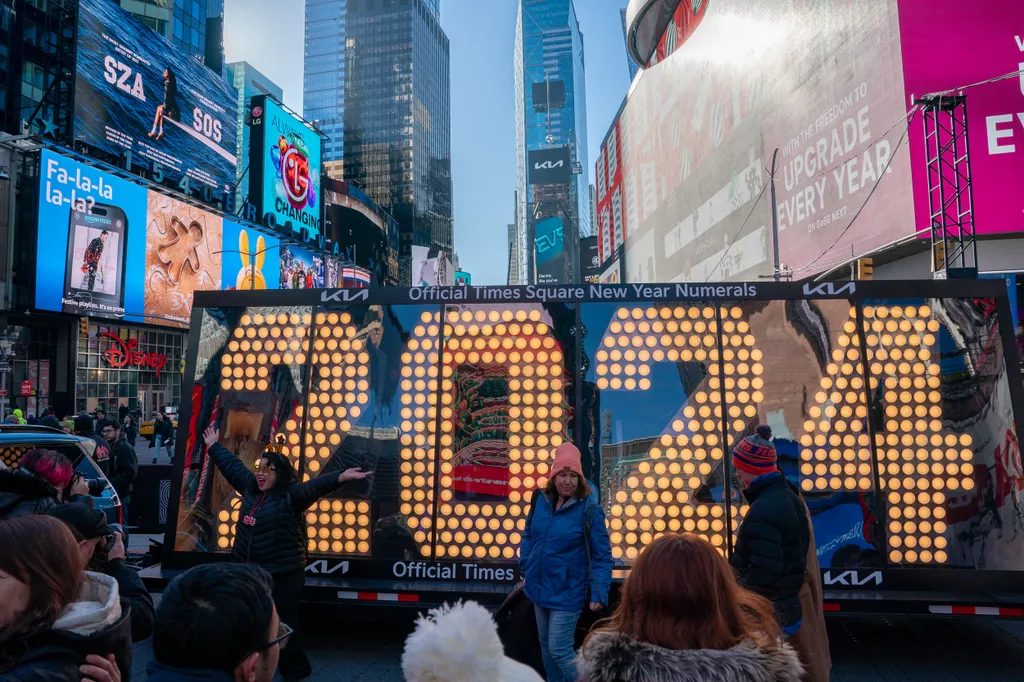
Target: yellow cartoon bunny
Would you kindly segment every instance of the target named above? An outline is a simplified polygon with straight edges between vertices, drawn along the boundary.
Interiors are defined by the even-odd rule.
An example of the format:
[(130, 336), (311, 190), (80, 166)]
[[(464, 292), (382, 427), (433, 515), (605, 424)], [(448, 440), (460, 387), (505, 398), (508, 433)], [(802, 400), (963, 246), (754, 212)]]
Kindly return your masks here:
[(250, 253), (249, 244), (249, 239), (247, 231), (241, 230), (239, 240), (239, 248), (242, 265), (237, 278), (236, 289), (241, 290), (257, 289), (262, 290), (266, 289), (266, 282), (262, 270), (265, 257), (265, 241), (262, 235), (258, 237), (254, 251)]

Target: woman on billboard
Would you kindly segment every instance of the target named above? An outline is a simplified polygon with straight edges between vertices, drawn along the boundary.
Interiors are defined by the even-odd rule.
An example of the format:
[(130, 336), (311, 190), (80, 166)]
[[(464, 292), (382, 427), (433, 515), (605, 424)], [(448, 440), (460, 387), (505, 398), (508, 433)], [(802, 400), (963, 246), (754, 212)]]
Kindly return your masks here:
[(341, 472), (329, 472), (302, 484), (280, 445), (269, 447), (255, 463), (251, 472), (234, 453), (219, 443), (220, 431), (210, 427), (203, 434), (211, 458), (227, 481), (242, 497), (232, 554), (234, 561), (259, 565), (270, 573), (274, 580), (273, 595), (280, 618), (296, 630), (280, 655), (279, 669), (282, 677), (289, 682), (307, 677), (311, 674), (311, 665), (302, 647), (297, 626), (300, 597), (305, 581), (306, 549), (307, 541), (303, 513), (310, 505), (347, 482), (364, 479), (372, 473), (354, 467)]
[(180, 112), (177, 101), (177, 81), (174, 73), (170, 68), (166, 68), (163, 75), (164, 81), (164, 102), (157, 106), (153, 127), (148, 136), (157, 140), (161, 139), (163, 135), (163, 121), (166, 116), (173, 120), (178, 120), (180, 116)]

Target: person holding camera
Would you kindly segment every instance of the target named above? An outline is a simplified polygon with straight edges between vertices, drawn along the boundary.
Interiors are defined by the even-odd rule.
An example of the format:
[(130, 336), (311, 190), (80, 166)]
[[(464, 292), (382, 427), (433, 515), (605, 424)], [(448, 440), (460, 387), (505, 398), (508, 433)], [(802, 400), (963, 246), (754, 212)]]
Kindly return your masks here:
[(133, 484), (138, 472), (138, 460), (134, 448), (125, 440), (121, 438), (121, 431), (120, 424), (114, 420), (106, 420), (101, 423), (100, 432), (110, 447), (110, 455), (108, 469), (105, 473), (116, 491), (122, 503), (124, 518), (128, 518), (128, 507), (130, 506)]
[(150, 636), (153, 630), (154, 608), (153, 600), (138, 572), (128, 565), (125, 560), (126, 553), (125, 546), (127, 538), (124, 529), (118, 524), (107, 524), (105, 513), (78, 502), (73, 502), (54, 508), (49, 514), (65, 523), (73, 533), (78, 544), (79, 553), (86, 570), (110, 576), (117, 582), (120, 598), (130, 606), (131, 636), (134, 643)]
[(27, 452), (20, 458), (17, 470), (0, 469), (0, 521), (31, 514), (44, 514), (75, 495), (89, 495), (89, 484), (75, 473), (71, 462), (65, 455), (53, 450), (38, 448)]

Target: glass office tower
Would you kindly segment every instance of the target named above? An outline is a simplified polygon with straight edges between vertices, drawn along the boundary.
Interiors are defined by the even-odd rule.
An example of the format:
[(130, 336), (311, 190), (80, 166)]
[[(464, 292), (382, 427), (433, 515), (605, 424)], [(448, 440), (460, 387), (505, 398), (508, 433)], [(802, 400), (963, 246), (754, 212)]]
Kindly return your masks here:
[(439, 23), (435, 3), (422, 0), (347, 0), (346, 14), (344, 110), (344, 179), (360, 188), (398, 221), (400, 228), (400, 278), (405, 285), (410, 281), (412, 245), (434, 247), (452, 255), (453, 241), (450, 116), (449, 42)]
[(328, 136), (323, 151), (323, 172), (329, 176), (339, 180), (343, 178), (343, 154), (344, 150), (343, 127), (345, 92), (345, 41), (346, 0), (306, 0), (305, 7), (304, 89), (303, 100), (303, 118), (314, 122), (321, 131)]
[(572, 175), (567, 188), (552, 191), (552, 185), (543, 185), (543, 201), (548, 204), (554, 196), (564, 217), (564, 247), (566, 256), (575, 262), (578, 240), (591, 234), (590, 216), (589, 167), (587, 144), (585, 70), (583, 37), (572, 0), (519, 0), (514, 50), (515, 108), (517, 155), (517, 234), (519, 241), (519, 274), (524, 283), (537, 283), (535, 230), (532, 222), (538, 200), (536, 178), (531, 179), (528, 165), (532, 152), (569, 147)]

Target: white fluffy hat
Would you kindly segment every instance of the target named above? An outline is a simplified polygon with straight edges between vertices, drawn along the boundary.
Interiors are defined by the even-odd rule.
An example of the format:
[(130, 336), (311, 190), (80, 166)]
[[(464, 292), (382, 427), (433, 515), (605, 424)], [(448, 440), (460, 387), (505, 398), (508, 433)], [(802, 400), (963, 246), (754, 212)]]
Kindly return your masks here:
[(420, 617), (415, 630), (407, 639), (402, 658), (402, 667), (407, 682), (543, 682), (542, 678), (530, 667), (506, 657), (497, 632), (497, 627), (487, 610), (476, 602), (460, 602), (452, 606), (446, 605), (430, 611), (426, 617)]

